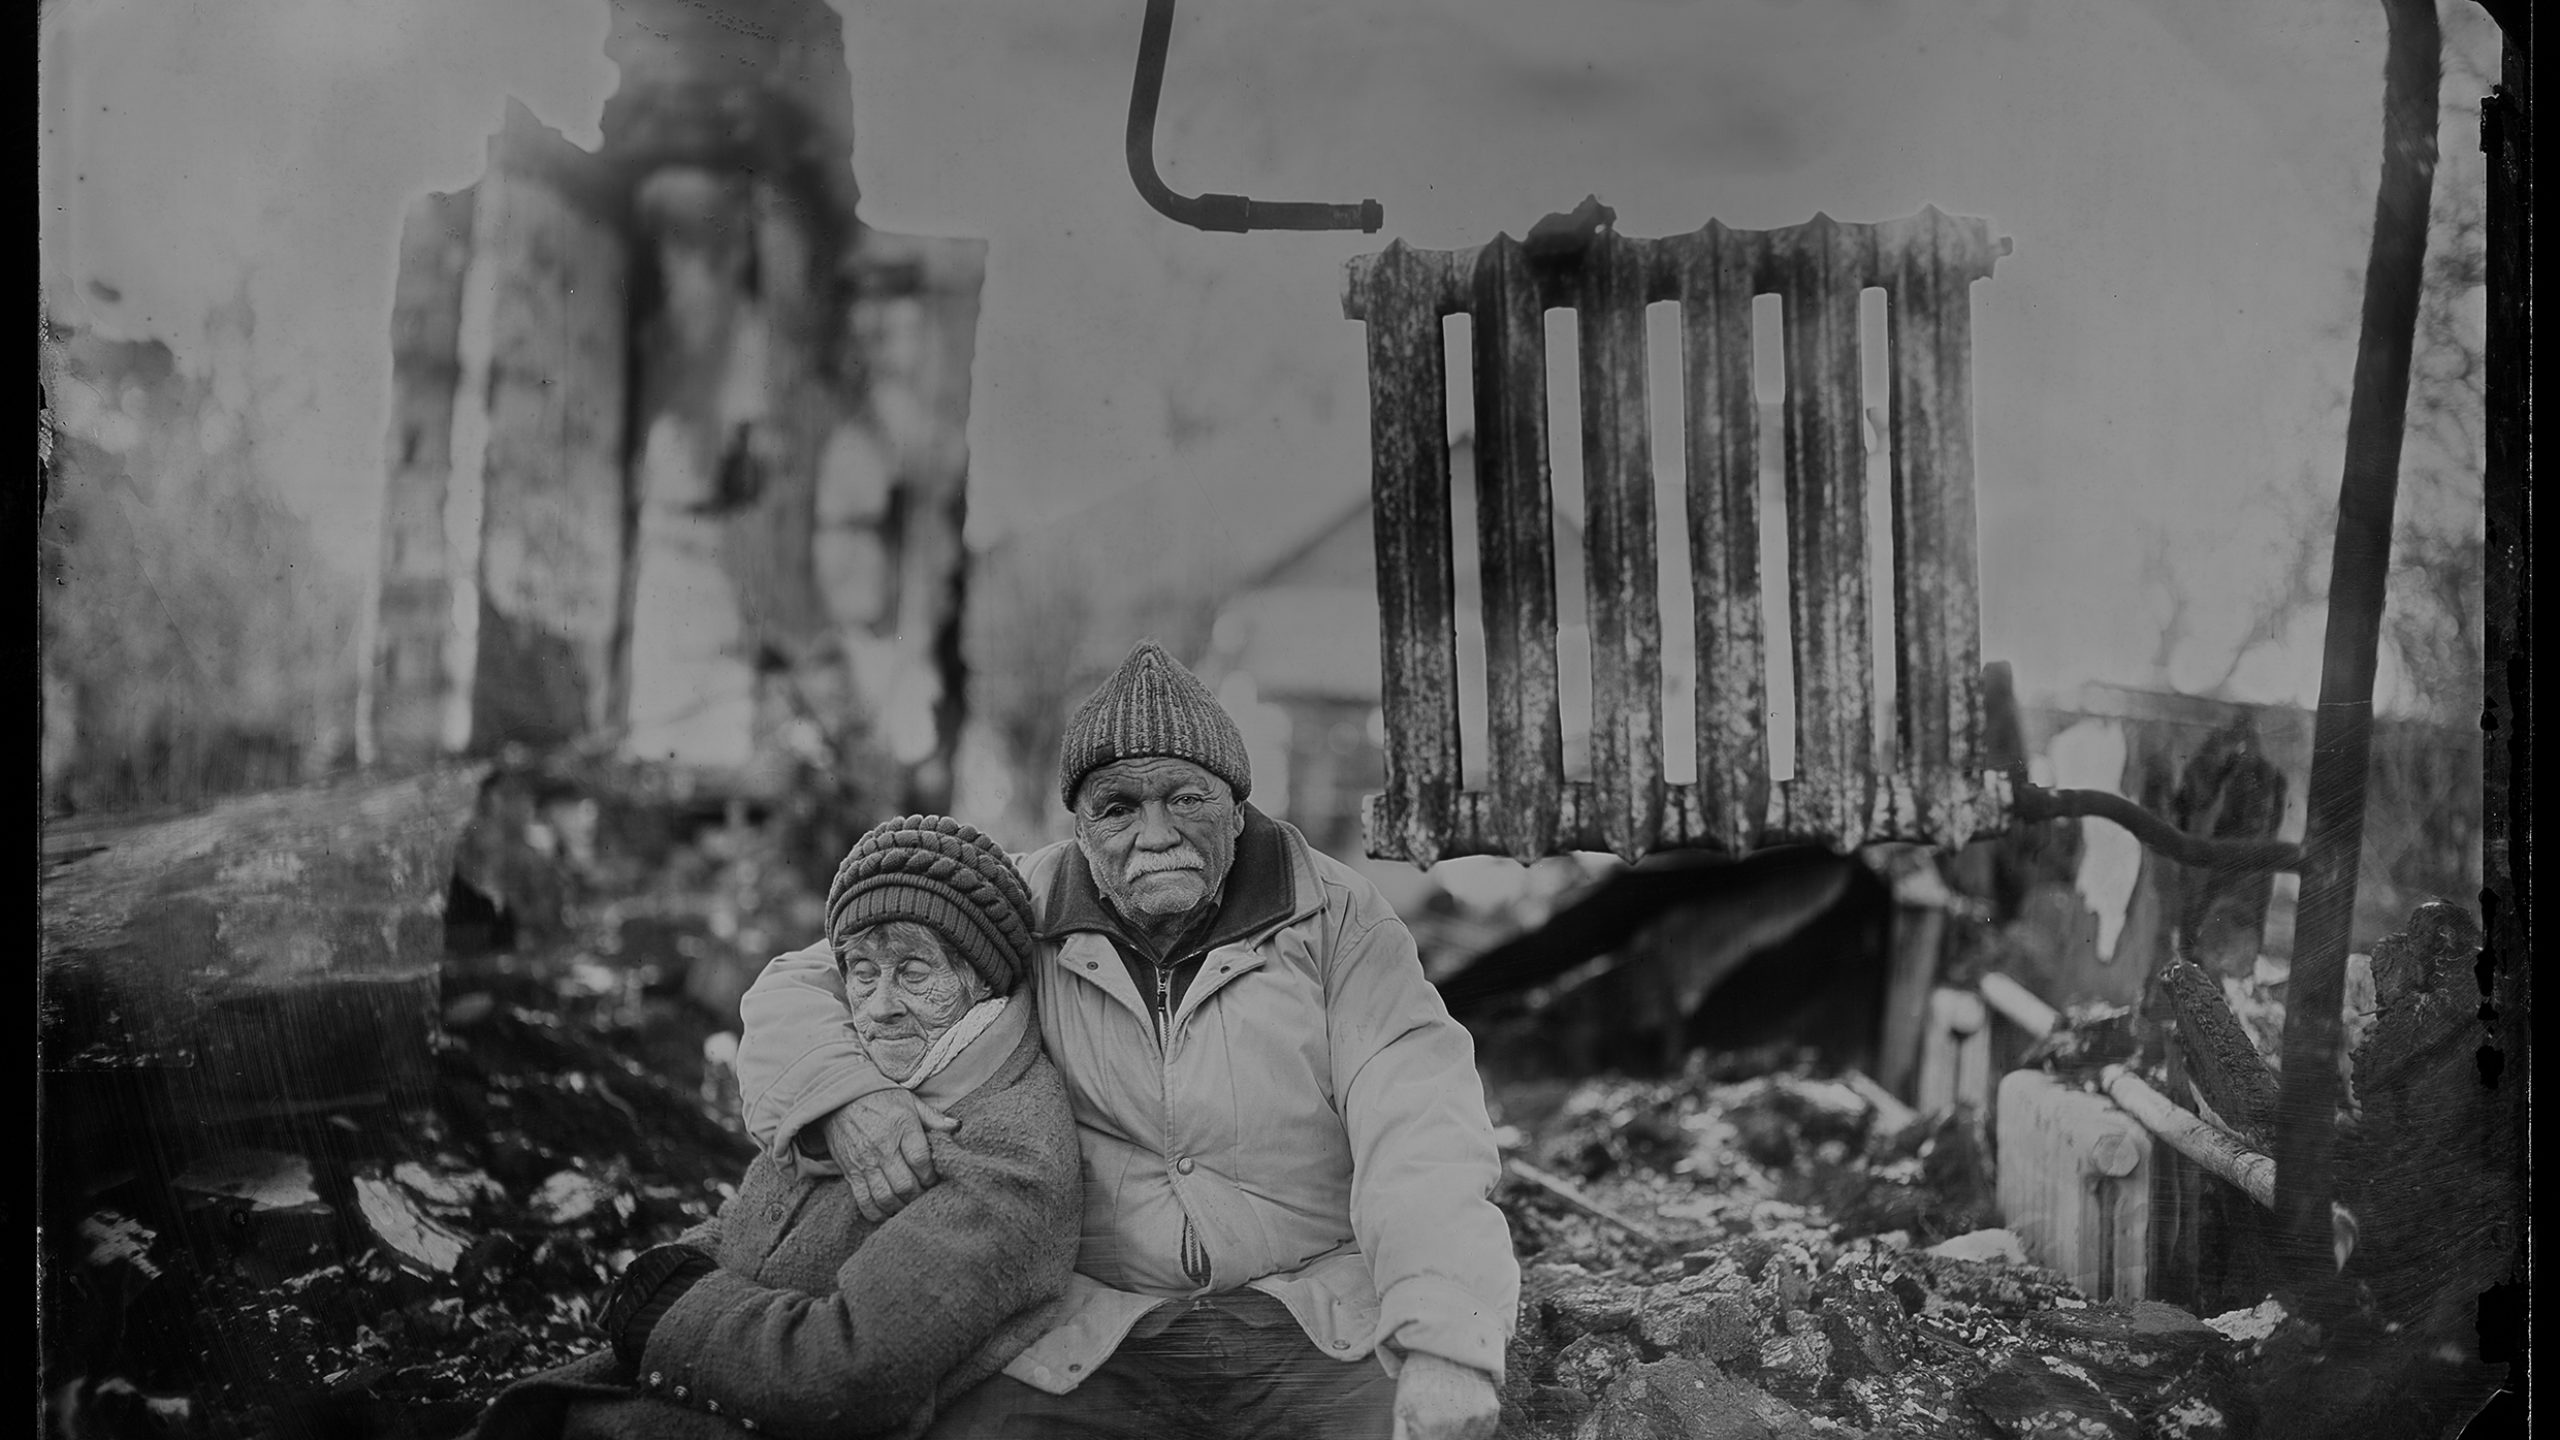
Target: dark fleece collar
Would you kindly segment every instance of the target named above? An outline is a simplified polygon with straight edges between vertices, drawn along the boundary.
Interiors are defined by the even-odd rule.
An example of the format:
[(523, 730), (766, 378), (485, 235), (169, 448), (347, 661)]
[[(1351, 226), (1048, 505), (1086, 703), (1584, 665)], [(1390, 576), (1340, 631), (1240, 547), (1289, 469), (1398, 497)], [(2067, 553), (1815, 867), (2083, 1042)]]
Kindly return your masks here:
[[(1207, 930), (1182, 948), (1197, 953), (1240, 940), (1285, 920), (1296, 910), (1291, 860), (1285, 834), (1276, 823), (1247, 803), (1232, 867), (1225, 879), (1221, 901)], [(1102, 897), (1081, 846), (1071, 844), (1059, 882), (1053, 889), (1039, 937), (1050, 942), (1076, 931), (1098, 932), (1143, 955), (1148, 947)]]

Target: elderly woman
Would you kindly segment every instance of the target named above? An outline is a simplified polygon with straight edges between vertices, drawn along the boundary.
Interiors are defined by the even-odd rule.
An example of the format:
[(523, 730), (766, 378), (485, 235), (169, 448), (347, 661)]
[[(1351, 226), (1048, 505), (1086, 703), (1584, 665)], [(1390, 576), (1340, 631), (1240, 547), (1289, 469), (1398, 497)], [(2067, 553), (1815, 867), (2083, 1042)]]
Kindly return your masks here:
[(865, 1221), (847, 1184), (826, 1161), (818, 1133), (760, 1155), (718, 1217), (634, 1259), (609, 1292), (598, 1320), (611, 1348), (508, 1388), (480, 1421), (482, 1440), (709, 1436), (759, 1430), (785, 1436), (916, 1435), (930, 1423), (939, 1404), (995, 1373), (1052, 1323), (1077, 1252), (1082, 1194), (1076, 1134), (1062, 1080), (1044, 1055), (1026, 987), (1034, 912), (1020, 876), (1004, 852), (972, 827), (944, 817), (909, 816), (877, 826), (853, 846), (830, 889), (828, 935), (843, 981), (850, 1029), (883, 1074), (955, 1123), (929, 1141), (941, 1184), (882, 1224)]

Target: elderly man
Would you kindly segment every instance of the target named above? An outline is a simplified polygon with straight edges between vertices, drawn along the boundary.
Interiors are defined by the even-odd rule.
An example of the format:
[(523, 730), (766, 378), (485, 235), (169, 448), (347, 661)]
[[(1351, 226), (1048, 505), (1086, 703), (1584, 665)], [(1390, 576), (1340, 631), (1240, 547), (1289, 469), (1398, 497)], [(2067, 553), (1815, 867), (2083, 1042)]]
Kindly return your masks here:
[(940, 1180), (927, 1195), (878, 1222), (861, 1216), (845, 1183), (800, 1156), (760, 1155), (718, 1217), (634, 1258), (610, 1291), (598, 1320), (612, 1347), (504, 1391), (481, 1421), (478, 1440), (677, 1440), (759, 1430), (787, 1437), (915, 1436), (937, 1415), (937, 1403), (969, 1391), (1056, 1322), (1077, 1246), (1080, 1187), (1074, 1122), (1060, 1077), (1044, 1056), (1023, 988), (1033, 958), (1032, 903), (1009, 856), (973, 828), (945, 817), (909, 816), (873, 828), (849, 852), (830, 891), (828, 961), (847, 1000), (837, 1005), (854, 1043), (897, 1092), (932, 1104), (957, 1126), (929, 1147)]
[[(1239, 731), (1196, 678), (1158, 645), (1142, 641), (1069, 724), (1058, 777), (1076, 835), (1021, 862), (1041, 915), (1033, 983), (1042, 1033), (1074, 1103), (1085, 1188), (1082, 1244), (1061, 1322), (944, 1415), (934, 1436), (1362, 1436), (1470, 1440), (1490, 1434), (1520, 1280), (1505, 1221), (1489, 1198), (1500, 1168), (1469, 1040), (1423, 975), (1410, 934), (1366, 880), (1245, 803), (1251, 776)], [(833, 968), (816, 948), (777, 958), (746, 997), (738, 1070), (750, 1128), (778, 1155), (816, 1129), (869, 1210), (886, 1214), (936, 1183), (925, 1131), (947, 1122), (889, 1084), (842, 1025)]]

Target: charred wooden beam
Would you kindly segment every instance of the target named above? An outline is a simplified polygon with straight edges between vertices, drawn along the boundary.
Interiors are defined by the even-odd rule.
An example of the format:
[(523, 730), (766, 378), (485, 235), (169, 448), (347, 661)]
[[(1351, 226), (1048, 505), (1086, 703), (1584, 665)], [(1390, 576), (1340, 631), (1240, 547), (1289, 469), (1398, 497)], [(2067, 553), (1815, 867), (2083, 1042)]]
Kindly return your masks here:
[(2441, 54), (2439, 23), (2432, 0), (2384, 0), (2389, 36), (2385, 61), (2384, 144), (2349, 415), (2329, 592), (2321, 686), (2308, 791), (2303, 873), (2283, 1046), (2282, 1106), (2276, 1143), (2279, 1185), (2277, 1219), (2291, 1250), (2284, 1267), (2308, 1299), (2336, 1300), (2333, 1228), (2335, 1122), (2344, 1038), (2341, 1018), (2370, 764), (2371, 715), (2434, 167)]
[(2273, 1133), (2278, 1084), (2228, 1003), (2217, 980), (2192, 963), (2177, 960), (2167, 967), (2164, 980), (2173, 1009), (2182, 1062), (2200, 1101), (2250, 1145), (2263, 1151)]
[(40, 1051), (47, 1072), (169, 1071), (180, 1102), (196, 1114), (234, 1114), (381, 1098), (423, 1081), (435, 1019), (445, 906), (458, 840), (472, 813), (487, 768), (475, 764), (390, 781), (353, 779), (224, 801), (202, 811), (172, 817), (84, 819), (54, 824), (44, 838), (39, 967)]
[(2376, 944), (2374, 958), (2379, 1016), (2353, 1061), (2356, 1119), (2337, 1135), (2335, 1200), (2355, 1217), (2357, 1240), (2344, 1278), (2369, 1285), (2378, 1306), (2421, 1336), (2469, 1349), (2479, 1342), (2473, 1313), (2484, 1292), (2512, 1278), (2511, 1265), (2531, 1226), (2524, 1141), (2528, 1099), (2519, 1083), (2484, 1084), (2480, 1073), (2481, 1001), (2475, 972), (2483, 936), (2477, 921), (2461, 907), (2437, 901), (2418, 908), (2403, 931)]

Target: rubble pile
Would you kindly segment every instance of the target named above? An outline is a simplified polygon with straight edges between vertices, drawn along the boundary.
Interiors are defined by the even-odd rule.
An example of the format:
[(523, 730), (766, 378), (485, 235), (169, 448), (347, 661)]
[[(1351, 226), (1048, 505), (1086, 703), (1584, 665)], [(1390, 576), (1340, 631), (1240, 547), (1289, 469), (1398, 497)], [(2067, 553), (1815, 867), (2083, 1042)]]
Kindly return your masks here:
[[(90, 1411), (88, 1434), (453, 1436), (501, 1382), (595, 1348), (590, 1306), (621, 1262), (713, 1213), (743, 1171), (750, 1147), (704, 1103), (701, 1052), (708, 1019), (675, 997), (622, 986), (599, 990), (605, 967), (564, 955), (551, 976), (541, 965), (453, 980), (432, 1105), (399, 1117), (333, 1117), (298, 1134), (299, 1150), (228, 1150), (161, 1187), (130, 1179), (102, 1190), (80, 1228), (85, 1250), (57, 1268), (70, 1304), (54, 1307), (56, 1323), (123, 1329), (123, 1341), (89, 1350), (90, 1371), (53, 1398), (56, 1412)], [(102, 1427), (101, 1389), (157, 1402), (156, 1428)]]
[[(47, 1159), (44, 1363), (52, 1431), (70, 1436), (454, 1437), (504, 1382), (597, 1348), (591, 1308), (626, 1257), (714, 1213), (750, 1158), (726, 1069), (736, 997), (765, 957), (817, 929), (819, 871), (797, 859), (788, 827), (724, 821), (669, 828), (645, 848), (630, 817), (570, 796), (527, 796), (496, 844), (485, 830), (460, 868), (431, 1093), (373, 1110), (283, 1116), (210, 1140), (137, 1128), (127, 1147)], [(1516, 1440), (1630, 1440), (1634, 1437), (2204, 1437), (2245, 1435), (2282, 1392), (2254, 1375), (2281, 1360), (2298, 1379), (2320, 1351), (2299, 1321), (2273, 1314), (2200, 1320), (2163, 1305), (2094, 1304), (2024, 1258), (1993, 1212), (1988, 1139), (1972, 1114), (1919, 1118), (1799, 1054), (1729, 1054), (1668, 1081), (1491, 1079), (1507, 1167), (1496, 1198), (1509, 1215), (1525, 1278), (1501, 1433)]]
[(532, 887), (476, 872), (507, 913), (476, 913), (471, 895), (448, 916), (461, 949), (445, 960), (432, 1090), (403, 1104), (245, 1123), (214, 1136), (134, 1128), (128, 1147), (48, 1166), (45, 1366), (55, 1430), (75, 1436), (454, 1437), (505, 1381), (595, 1349), (591, 1306), (625, 1259), (713, 1214), (753, 1153), (738, 1125), (734, 1086), (713, 1058), (734, 1023), (699, 994), (731, 995), (782, 942), (740, 916), (819, 929), (794, 869), (758, 830), (729, 824), (671, 840), (638, 885), (610, 873), (611, 855), (567, 869), (584, 889), (558, 899), (559, 928), (507, 930), (543, 916)]
[(2013, 1236), (1996, 1229), (1984, 1145), (1970, 1116), (1886, 1121), (1859, 1089), (1799, 1067), (1732, 1083), (1597, 1081), (1575, 1090), (1538, 1131), (1508, 1130), (1510, 1175), (1496, 1197), (1511, 1217), (1523, 1260), (1523, 1306), (1508, 1368), (1503, 1435), (1528, 1440), (1757, 1440), (1838, 1435), (1957, 1440), (2240, 1436), (2256, 1432), (2247, 1364), (2281, 1319), (2277, 1312), (2203, 1320), (2163, 1303), (2094, 1304), (2058, 1275), (2027, 1263)]

